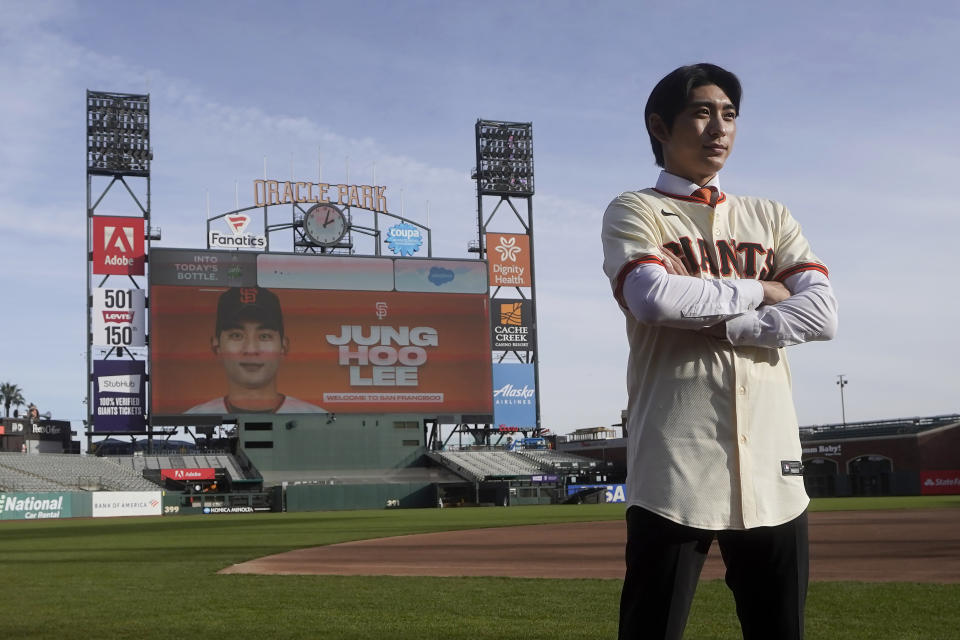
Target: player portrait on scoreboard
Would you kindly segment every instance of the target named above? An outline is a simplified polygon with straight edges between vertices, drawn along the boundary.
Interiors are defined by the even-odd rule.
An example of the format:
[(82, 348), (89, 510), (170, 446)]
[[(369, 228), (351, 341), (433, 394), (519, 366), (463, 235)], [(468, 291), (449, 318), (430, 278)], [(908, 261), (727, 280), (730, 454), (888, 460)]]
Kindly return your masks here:
[(214, 333), (210, 339), (210, 349), (223, 368), (227, 388), (225, 394), (189, 408), (187, 414), (284, 413), (326, 413), (321, 407), (279, 392), (277, 386), (277, 374), (290, 349), (290, 338), (285, 335), (283, 317), (279, 299), (272, 291), (259, 287), (233, 287), (221, 294), (218, 303)]

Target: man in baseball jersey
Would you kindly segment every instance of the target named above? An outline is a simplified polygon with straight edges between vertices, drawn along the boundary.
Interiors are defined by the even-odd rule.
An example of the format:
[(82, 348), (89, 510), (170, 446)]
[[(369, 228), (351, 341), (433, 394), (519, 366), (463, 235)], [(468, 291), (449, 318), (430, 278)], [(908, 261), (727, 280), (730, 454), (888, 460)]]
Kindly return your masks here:
[(280, 365), (290, 348), (289, 338), (285, 336), (282, 313), (278, 297), (270, 290), (258, 287), (235, 287), (223, 292), (218, 301), (215, 330), (210, 342), (211, 349), (224, 367), (228, 387), (227, 394), (190, 408), (187, 414), (286, 413), (327, 413), (323, 408), (278, 392), (276, 378)]
[(663, 168), (655, 187), (621, 194), (607, 208), (603, 221), (604, 271), (625, 314), (629, 345), (627, 438), (628, 448), (626, 573), (621, 599), (620, 638), (681, 638), (708, 546), (717, 538), (745, 639), (801, 639), (808, 577), (806, 494), (803, 483), (800, 444), (785, 347), (810, 341), (832, 339), (836, 329), (836, 303), (824, 264), (814, 255), (797, 222), (780, 202), (723, 193), (718, 175), (733, 148), (742, 89), (735, 75), (712, 64), (697, 64), (673, 70), (656, 85), (647, 102), (644, 117), (657, 164)]

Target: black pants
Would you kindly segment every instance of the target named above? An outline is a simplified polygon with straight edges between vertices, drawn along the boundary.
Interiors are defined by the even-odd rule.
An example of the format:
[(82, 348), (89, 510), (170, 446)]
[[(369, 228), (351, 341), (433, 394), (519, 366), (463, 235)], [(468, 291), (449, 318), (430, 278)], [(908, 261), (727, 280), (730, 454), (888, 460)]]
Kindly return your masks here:
[(680, 525), (635, 505), (627, 510), (628, 537), (626, 551), (627, 568), (621, 598), (619, 640), (664, 639), (681, 639), (701, 570), (712, 541), (717, 538), (726, 568), (725, 582), (734, 594), (737, 613), (745, 640), (801, 640), (803, 636), (803, 619), (808, 580), (808, 542), (806, 513), (783, 525), (742, 530), (710, 531)]

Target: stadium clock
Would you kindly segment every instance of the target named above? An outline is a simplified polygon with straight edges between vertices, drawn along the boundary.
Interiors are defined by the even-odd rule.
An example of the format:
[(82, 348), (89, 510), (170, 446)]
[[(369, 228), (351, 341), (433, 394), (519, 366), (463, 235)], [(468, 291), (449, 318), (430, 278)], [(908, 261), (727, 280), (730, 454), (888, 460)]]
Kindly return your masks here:
[(305, 234), (310, 241), (318, 245), (325, 246), (335, 245), (342, 239), (349, 229), (349, 224), (343, 212), (333, 204), (323, 203), (311, 207), (306, 213), (303, 220), (303, 229)]

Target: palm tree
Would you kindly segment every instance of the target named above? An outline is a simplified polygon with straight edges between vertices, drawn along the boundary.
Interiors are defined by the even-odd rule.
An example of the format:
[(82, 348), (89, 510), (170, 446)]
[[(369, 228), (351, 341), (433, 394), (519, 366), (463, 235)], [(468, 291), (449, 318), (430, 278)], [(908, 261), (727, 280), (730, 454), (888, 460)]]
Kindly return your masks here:
[(22, 391), (18, 385), (8, 382), (0, 383), (0, 401), (2, 401), (5, 411), (5, 416), (9, 417), (11, 404), (18, 407), (26, 403)]

